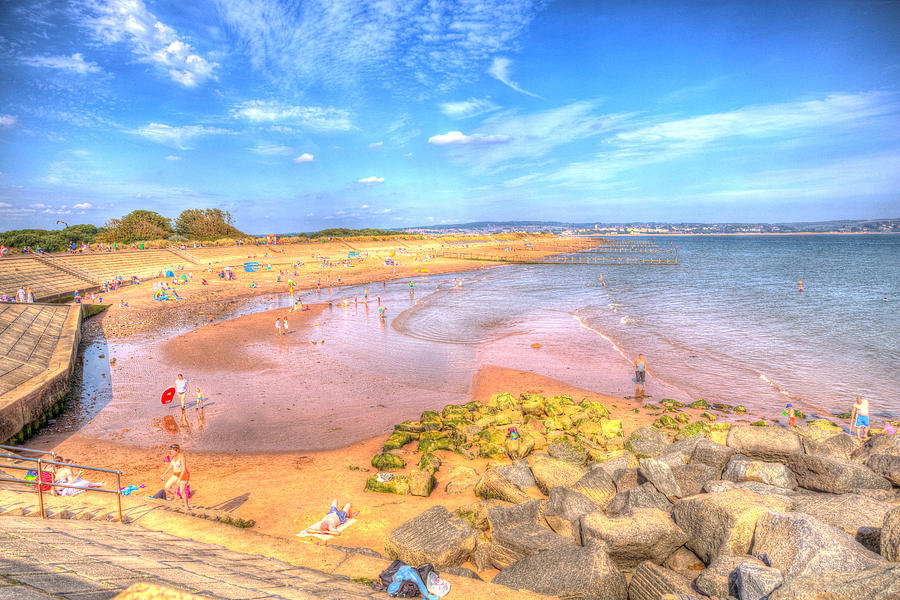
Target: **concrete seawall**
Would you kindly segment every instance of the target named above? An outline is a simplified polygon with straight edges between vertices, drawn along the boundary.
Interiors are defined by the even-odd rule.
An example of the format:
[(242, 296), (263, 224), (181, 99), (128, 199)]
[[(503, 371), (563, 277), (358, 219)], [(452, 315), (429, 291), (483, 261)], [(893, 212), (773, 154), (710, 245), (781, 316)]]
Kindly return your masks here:
[(69, 392), (76, 362), (81, 335), (81, 305), (68, 305), (68, 310), (54, 349), (44, 370), (36, 374), (0, 396), (0, 443), (9, 443), (30, 426), (35, 431), (45, 418), (47, 412)]

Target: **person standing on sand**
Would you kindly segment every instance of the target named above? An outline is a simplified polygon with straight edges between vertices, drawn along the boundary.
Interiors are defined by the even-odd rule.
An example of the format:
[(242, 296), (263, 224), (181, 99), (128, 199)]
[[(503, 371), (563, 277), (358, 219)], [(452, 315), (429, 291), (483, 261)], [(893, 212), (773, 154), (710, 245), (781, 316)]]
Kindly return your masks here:
[(287, 316), (285, 316), (282, 321), (282, 335), (286, 335), (288, 328), (288, 321)]
[(276, 332), (276, 336), (280, 336), (281, 334), (282, 327), (281, 320), (280, 318), (276, 318), (275, 325)]
[[(169, 447), (176, 453), (168, 461), (168, 465), (160, 479), (166, 481), (164, 488), (167, 495), (173, 495), (180, 494), (184, 500), (185, 508), (190, 509), (188, 502), (188, 484), (190, 477), (186, 464), (185, 458), (178, 444), (173, 444)], [(172, 474), (167, 481), (165, 478), (171, 469)]]
[(857, 435), (860, 440), (865, 441), (869, 427), (869, 408), (868, 401), (857, 395), (851, 414), (851, 434), (855, 426)]
[(180, 400), (182, 411), (185, 407), (185, 398), (187, 391), (187, 387), (188, 381), (184, 378), (183, 374), (179, 373), (176, 380), (175, 384), (175, 388)]
[(635, 374), (635, 380), (638, 390), (636, 395), (644, 396), (647, 363), (642, 354), (639, 354), (638, 359), (634, 362)]

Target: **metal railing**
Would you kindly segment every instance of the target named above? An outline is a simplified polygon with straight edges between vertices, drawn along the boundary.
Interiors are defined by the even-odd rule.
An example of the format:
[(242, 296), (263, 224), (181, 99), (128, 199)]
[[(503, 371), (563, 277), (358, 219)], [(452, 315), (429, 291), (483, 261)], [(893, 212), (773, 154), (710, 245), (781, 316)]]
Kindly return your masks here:
[[(0, 477), (0, 482), (23, 484), (36, 487), (39, 499), (40, 518), (46, 519), (43, 487), (47, 486), (52, 491), (58, 488), (76, 489), (89, 492), (112, 493), (116, 495), (118, 520), (124, 523), (122, 508), (121, 471), (105, 469), (67, 463), (58, 463), (51, 460), (45, 460), (41, 458), (33, 458), (9, 454), (0, 454), (0, 459), (13, 459), (17, 461), (36, 463), (37, 467), (37, 475), (34, 482), (24, 479), (19, 479), (11, 477)], [(43, 481), (44, 465), (51, 465), (55, 467), (67, 467), (71, 469), (78, 469), (99, 472), (111, 473), (116, 475), (116, 489), (114, 490), (57, 483), (53, 481), (47, 482)], [(0, 445), (0, 450), (12, 450), (36, 453), (43, 455), (50, 455), (54, 457), (57, 453), (25, 448)], [(13, 464), (1, 464), (0, 468), (28, 471), (34, 470), (27, 466)]]

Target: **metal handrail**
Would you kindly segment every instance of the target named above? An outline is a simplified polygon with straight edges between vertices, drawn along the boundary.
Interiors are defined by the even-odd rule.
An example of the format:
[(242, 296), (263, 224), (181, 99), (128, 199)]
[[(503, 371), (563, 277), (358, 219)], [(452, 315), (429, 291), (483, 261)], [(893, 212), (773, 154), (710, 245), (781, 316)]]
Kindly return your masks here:
[[(0, 454), (0, 458), (13, 459), (37, 463), (37, 476), (35, 482), (13, 478), (0, 477), (0, 481), (5, 482), (29, 485), (35, 485), (38, 493), (40, 514), (42, 519), (46, 519), (42, 486), (46, 485), (52, 488), (63, 488), (80, 489), (86, 491), (91, 491), (116, 494), (118, 518), (120, 522), (124, 522), (122, 510), (121, 471), (66, 463), (61, 463), (32, 458), (13, 455)], [(83, 487), (58, 483), (47, 483), (43, 481), (43, 465), (49, 465), (67, 467), (74, 469), (85, 469), (90, 471), (112, 473), (116, 475), (117, 486), (115, 490), (110, 490), (98, 488)], [(32, 470), (25, 466), (13, 465), (0, 465), (3, 469)]]
[[(47, 451), (17, 446), (12, 446), (0, 445), (0, 450), (11, 450), (28, 452), (55, 456), (58, 454), (54, 451)], [(21, 458), (20, 456), (15, 458)]]

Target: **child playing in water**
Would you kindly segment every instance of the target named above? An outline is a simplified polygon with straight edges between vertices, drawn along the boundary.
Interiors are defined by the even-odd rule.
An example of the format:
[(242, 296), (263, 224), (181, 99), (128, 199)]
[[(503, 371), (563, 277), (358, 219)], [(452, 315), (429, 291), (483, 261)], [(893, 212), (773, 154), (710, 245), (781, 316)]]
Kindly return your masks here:
[(789, 429), (793, 429), (795, 425), (795, 411), (790, 403), (786, 405), (785, 414), (789, 419)]

